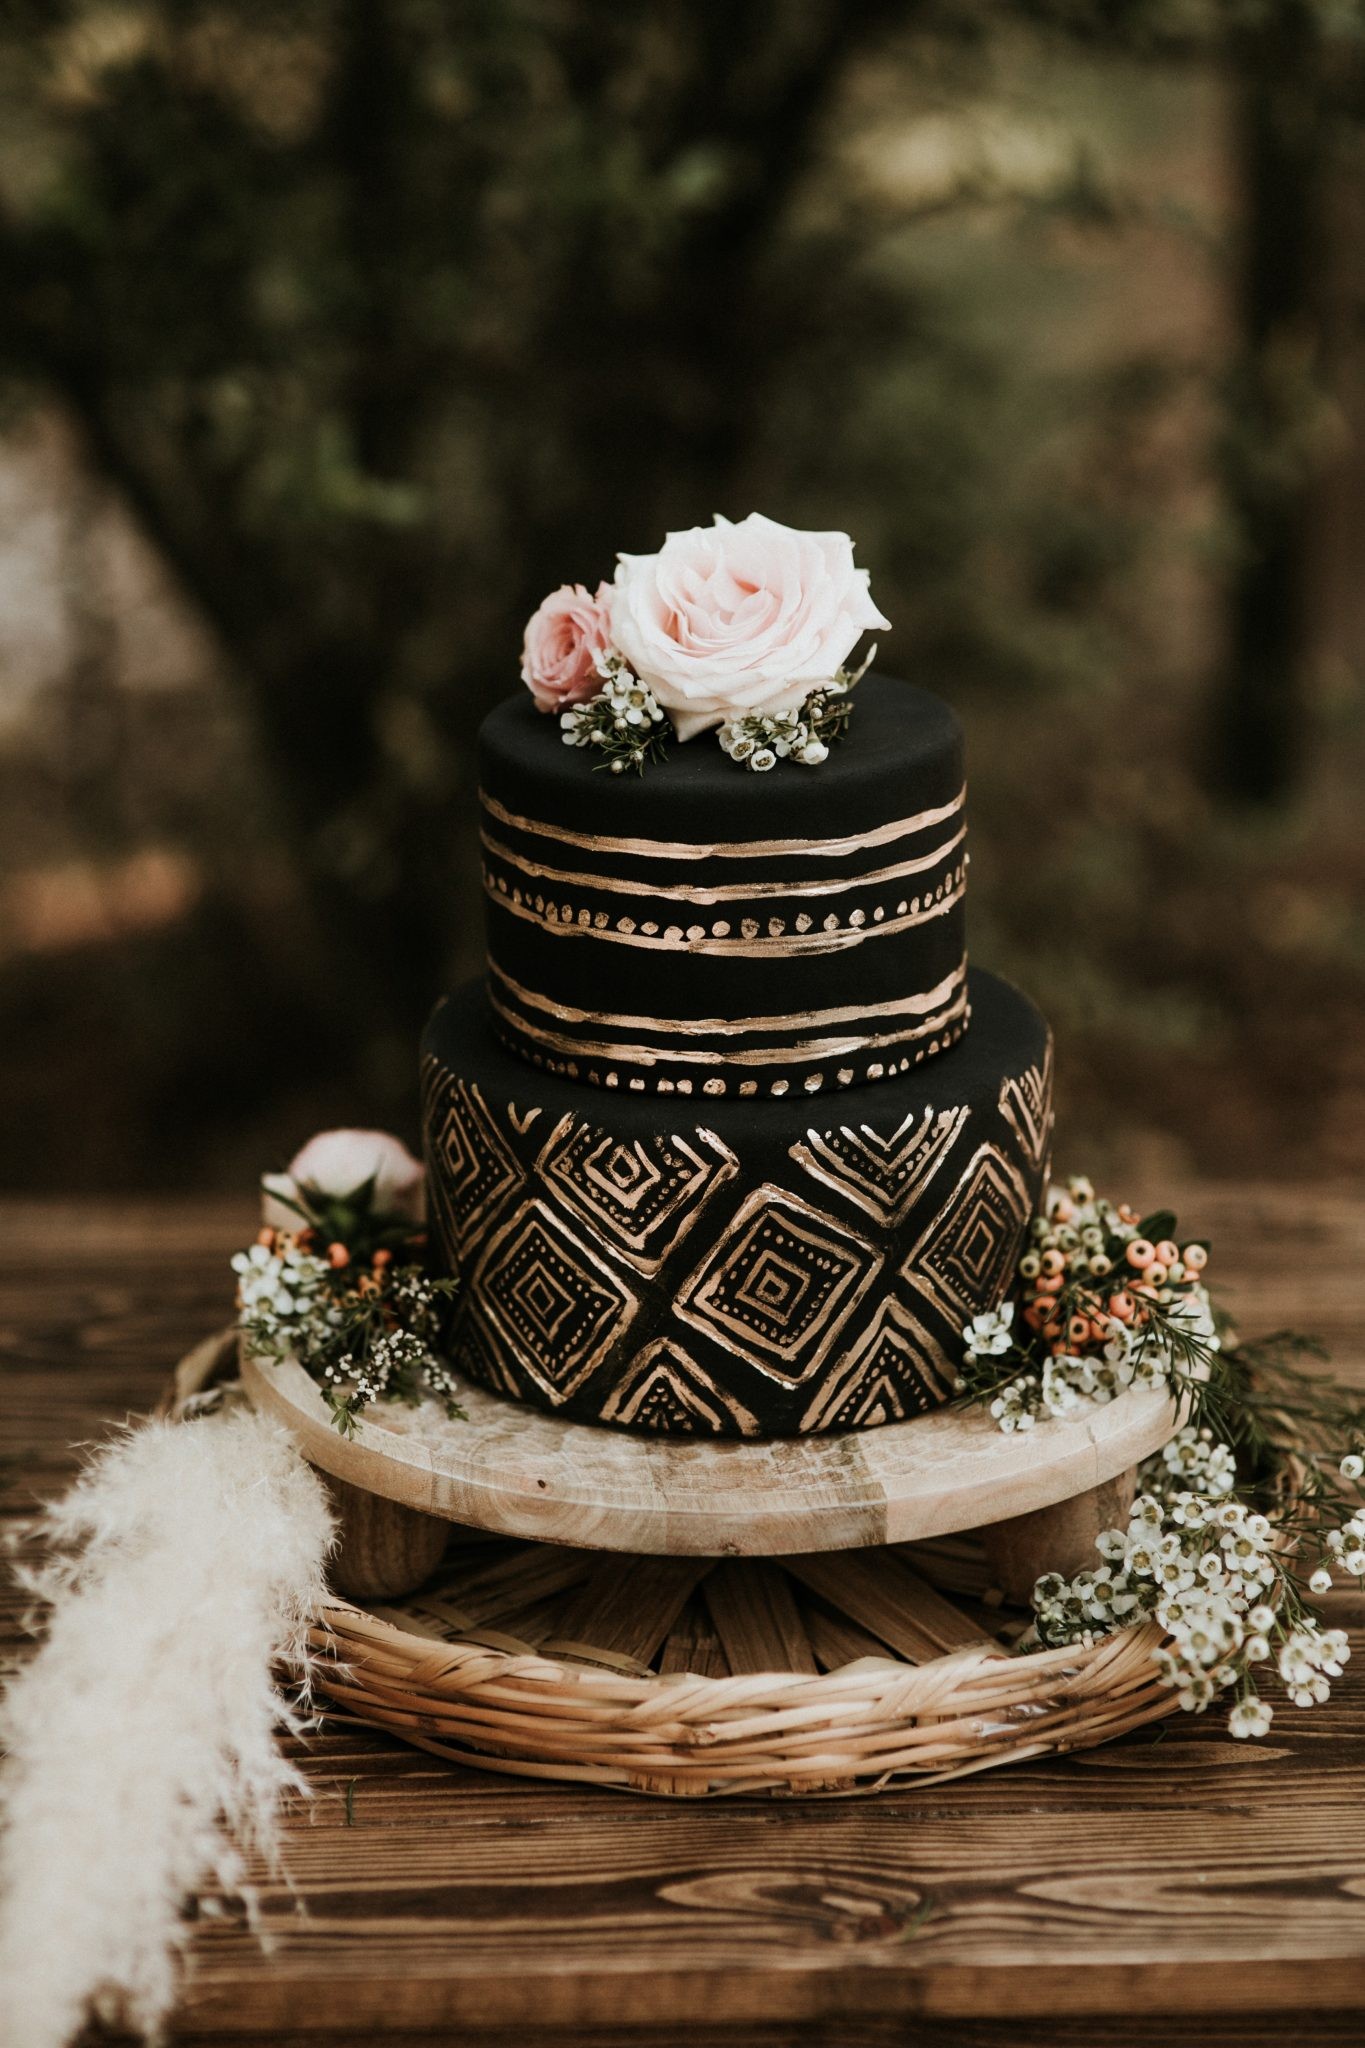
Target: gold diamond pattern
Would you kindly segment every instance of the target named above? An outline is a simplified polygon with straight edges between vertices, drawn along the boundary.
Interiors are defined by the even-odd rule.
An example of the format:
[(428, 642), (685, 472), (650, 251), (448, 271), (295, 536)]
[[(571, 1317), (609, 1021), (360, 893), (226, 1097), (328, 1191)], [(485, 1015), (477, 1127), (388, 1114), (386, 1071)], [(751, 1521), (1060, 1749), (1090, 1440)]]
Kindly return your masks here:
[(846, 1320), (881, 1268), (880, 1254), (838, 1221), (779, 1188), (766, 1183), (751, 1192), (703, 1264), (686, 1280), (675, 1311), (685, 1321), (739, 1354), (766, 1375), (797, 1386), (827, 1362)]
[(518, 1361), (556, 1405), (571, 1396), (620, 1339), (639, 1309), (638, 1299), (621, 1276), (584, 1244), (545, 1203), (533, 1199), (522, 1204), (490, 1241), (468, 1289)]
[(571, 1112), (490, 1102), (430, 1057), (423, 1074), (433, 1227), (463, 1283), (451, 1334), (456, 1364), (486, 1386), (587, 1419), (672, 1434), (716, 1437), (864, 1428), (924, 1411), (948, 1396), (964, 1321), (999, 1300), (1023, 1234), (1050, 1138), (1051, 1045), (1030, 1068), (995, 1085), (986, 1104), (912, 1110), (892, 1129), (872, 1121), (786, 1131), (787, 1165), (758, 1185), (736, 1135), (728, 1146), (713, 1128), (686, 1123), (670, 1132), (622, 1131), (605, 1103), (593, 1121)]
[(950, 1197), (899, 1271), (914, 1287), (928, 1290), (958, 1324), (995, 1304), (1002, 1295), (1030, 1213), (1030, 1195), (1016, 1166), (991, 1144), (979, 1147)]
[(430, 1170), (428, 1177), (438, 1231), (453, 1266), (460, 1264), (483, 1222), (521, 1181), (521, 1173), (477, 1087), (454, 1079), (437, 1061), (428, 1056), (423, 1073), (425, 1105), (424, 1120)]

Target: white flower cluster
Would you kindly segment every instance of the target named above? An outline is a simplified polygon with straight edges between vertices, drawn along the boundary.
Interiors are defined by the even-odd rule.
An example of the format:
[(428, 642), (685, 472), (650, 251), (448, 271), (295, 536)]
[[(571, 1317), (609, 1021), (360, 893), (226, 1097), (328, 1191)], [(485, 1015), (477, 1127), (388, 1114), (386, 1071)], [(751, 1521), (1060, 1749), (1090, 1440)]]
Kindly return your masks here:
[(852, 708), (847, 699), (877, 656), (875, 643), (857, 668), (841, 667), (829, 681), (814, 687), (796, 710), (734, 716), (721, 725), (717, 735), (720, 746), (730, 759), (756, 772), (768, 772), (782, 759), (790, 759), (804, 766), (819, 766), (829, 757), (828, 739), (840, 737), (847, 728)]
[[(1067, 1415), (1087, 1400), (1103, 1406), (1132, 1385), (1155, 1386), (1167, 1381), (1174, 1363), (1169, 1345), (1155, 1330), (1115, 1326), (1099, 1352), (1058, 1353), (1044, 1358), (1040, 1371), (1029, 1370), (1001, 1386), (988, 1408), (1002, 1432), (1028, 1431), (1041, 1417)], [(1006, 1319), (1004, 1341), (1000, 1341), (1000, 1319), (1013, 1317), (1013, 1303), (966, 1326), (966, 1362), (973, 1365), (980, 1356), (1006, 1353), (1012, 1340)], [(1192, 1294), (1170, 1304), (1169, 1320), (1188, 1323), (1211, 1349), (1219, 1348), (1208, 1293), (1199, 1285)]]
[(232, 1257), (231, 1268), (237, 1276), (237, 1301), (241, 1318), (288, 1344), (302, 1341), (320, 1328), (325, 1332), (335, 1326), (336, 1316), (326, 1294), (331, 1271), (325, 1261), (281, 1237), (274, 1248), (258, 1243)]
[(434, 1348), (439, 1320), (437, 1302), (445, 1287), (414, 1267), (385, 1267), (382, 1280), (371, 1267), (352, 1285), (348, 1263), (339, 1271), (280, 1232), (234, 1257), (239, 1320), (248, 1343), (259, 1356), (279, 1360), (295, 1357), (323, 1388), (336, 1425), (348, 1432), (360, 1411), (372, 1401), (388, 1398), (416, 1402), (426, 1390), (444, 1402), (449, 1413), (458, 1413), (456, 1380)]
[(770, 771), (780, 759), (790, 759), (806, 766), (818, 766), (828, 758), (829, 749), (806, 717), (807, 705), (798, 710), (767, 714), (753, 714), (729, 720), (720, 727), (717, 735), (720, 746), (730, 759), (756, 772)]
[(322, 1362), (319, 1376), (323, 1384), (349, 1396), (354, 1404), (361, 1406), (399, 1393), (406, 1396), (417, 1383), (424, 1380), (437, 1392), (453, 1392), (454, 1380), (424, 1339), (412, 1331), (398, 1326), (375, 1335), (362, 1358), (348, 1351)]
[(1288, 1636), (1279, 1651), (1278, 1669), (1293, 1704), (1304, 1707), (1322, 1703), (1330, 1696), (1330, 1680), (1340, 1676), (1350, 1655), (1350, 1645), (1342, 1629), (1323, 1629), (1315, 1620), (1305, 1619)]
[[(1272, 1636), (1282, 1634), (1277, 1666), (1293, 1703), (1305, 1706), (1327, 1698), (1330, 1679), (1339, 1675), (1350, 1652), (1344, 1635), (1304, 1616), (1285, 1631), (1271, 1599), (1282, 1578), (1274, 1553), (1275, 1534), (1267, 1518), (1235, 1500), (1182, 1489), (1165, 1501), (1146, 1493), (1134, 1502), (1127, 1530), (1109, 1530), (1096, 1542), (1104, 1563), (1067, 1581), (1055, 1573), (1038, 1580), (1033, 1596), (1039, 1634), (1046, 1643), (1090, 1642), (1151, 1615), (1169, 1638), (1153, 1655), (1163, 1684), (1177, 1691), (1182, 1709), (1200, 1712), (1220, 1693), (1237, 1686), (1242, 1695), (1229, 1720), (1238, 1738), (1265, 1734), (1272, 1709), (1258, 1697), (1252, 1672), (1272, 1657)], [(1211, 1455), (1203, 1459), (1202, 1479), (1222, 1464)]]
[(1138, 1480), (1145, 1491), (1168, 1503), (1184, 1490), (1215, 1501), (1232, 1493), (1236, 1480), (1236, 1461), (1229, 1446), (1214, 1439), (1211, 1429), (1190, 1424), (1181, 1429), (1161, 1450), (1143, 1463)]
[(602, 748), (612, 773), (642, 769), (661, 735), (665, 714), (653, 692), (636, 678), (614, 652), (599, 658), (598, 665), (604, 684), (599, 694), (576, 704), (560, 715), (561, 737), (565, 746)]
[[(1352, 1577), (1365, 1578), (1365, 1510), (1359, 1510), (1338, 1528), (1332, 1529), (1326, 1536), (1326, 1546), (1338, 1567)], [(1327, 1573), (1327, 1584), (1318, 1583), (1314, 1590), (1326, 1590), (1330, 1582), (1330, 1573), (1325, 1566), (1320, 1569)], [(1343, 1471), (1347, 1462), (1343, 1459)]]

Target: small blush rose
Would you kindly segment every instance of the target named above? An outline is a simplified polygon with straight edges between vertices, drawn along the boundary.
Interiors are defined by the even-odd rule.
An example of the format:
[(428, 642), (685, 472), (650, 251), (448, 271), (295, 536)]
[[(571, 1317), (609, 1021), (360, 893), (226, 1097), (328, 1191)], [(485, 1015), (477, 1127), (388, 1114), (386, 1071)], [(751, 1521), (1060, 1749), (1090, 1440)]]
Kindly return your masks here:
[(425, 1169), (397, 1137), (383, 1131), (339, 1129), (318, 1133), (295, 1155), (285, 1173), (262, 1175), (262, 1224), (276, 1229), (299, 1229), (302, 1219), (288, 1201), (302, 1188), (314, 1188), (327, 1197), (344, 1198), (373, 1177), (374, 1183), (373, 1209), (377, 1214), (400, 1216), (417, 1225), (425, 1219)]
[(713, 527), (670, 534), (657, 555), (622, 555), (609, 601), (612, 646), (670, 714), (678, 736), (685, 740), (738, 715), (796, 710), (816, 686), (832, 681), (865, 630), (889, 626), (870, 598), (868, 573), (854, 566), (852, 541), (843, 533), (802, 532), (754, 514), (735, 524), (718, 517)]
[(581, 585), (564, 585), (545, 599), (530, 619), (525, 630), (521, 674), (542, 712), (558, 711), (598, 694), (603, 684), (596, 660), (607, 650), (609, 587), (602, 583), (594, 597)]

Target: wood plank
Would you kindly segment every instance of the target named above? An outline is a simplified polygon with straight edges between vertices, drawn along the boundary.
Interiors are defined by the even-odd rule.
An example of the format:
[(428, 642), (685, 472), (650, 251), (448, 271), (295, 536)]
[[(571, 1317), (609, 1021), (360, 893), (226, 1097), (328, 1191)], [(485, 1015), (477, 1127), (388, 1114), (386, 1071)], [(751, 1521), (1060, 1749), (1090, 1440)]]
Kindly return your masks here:
[(551, 1655), (570, 1645), (575, 1652), (603, 1652), (608, 1659), (621, 1658), (649, 1666), (691, 1594), (710, 1568), (708, 1559), (626, 1558), (609, 1555), (594, 1559), (580, 1592), (564, 1604), (555, 1633), (542, 1647)]
[(586, 1579), (592, 1564), (591, 1554), (552, 1545), (518, 1546), (468, 1574), (444, 1574), (438, 1588), (411, 1596), (413, 1608), (448, 1604), (451, 1610), (465, 1617), (463, 1627), (495, 1624), (510, 1613), (561, 1593)]
[(924, 1664), (951, 1650), (983, 1641), (982, 1635), (958, 1609), (915, 1574), (901, 1556), (885, 1551), (793, 1558), (786, 1562), (791, 1574), (833, 1608), (867, 1630), (911, 1663)]
[(865, 1657), (884, 1657), (888, 1655), (887, 1647), (881, 1640), (855, 1624), (844, 1614), (835, 1612), (817, 1601), (804, 1600), (799, 1603), (803, 1626), (819, 1668), (826, 1671), (836, 1670)]
[(716, 1566), (706, 1580), (702, 1593), (731, 1672), (738, 1676), (769, 1671), (814, 1672), (818, 1669), (786, 1570), (767, 1560), (729, 1560)]
[(704, 1599), (700, 1594), (694, 1594), (684, 1605), (660, 1652), (658, 1667), (662, 1674), (681, 1672), (708, 1677), (730, 1676), (730, 1669)]

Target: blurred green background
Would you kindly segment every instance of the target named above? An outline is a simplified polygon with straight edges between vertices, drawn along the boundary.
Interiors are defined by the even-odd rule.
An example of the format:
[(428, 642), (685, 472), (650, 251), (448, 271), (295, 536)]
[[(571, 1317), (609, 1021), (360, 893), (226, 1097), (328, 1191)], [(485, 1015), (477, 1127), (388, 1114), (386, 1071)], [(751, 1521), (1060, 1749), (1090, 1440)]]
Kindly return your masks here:
[(1365, 1164), (1365, 696), (1365, 24), (1359, 4), (913, 4), (913, 0), (228, 0), (109, 5), (14, 0), (0, 44), (0, 1181), (37, 1190), (221, 1186), (248, 1180), (325, 1121), (415, 1126), (414, 1040), (432, 998), (480, 965), (472, 748), (477, 720), (516, 682), (521, 623), (545, 591), (721, 510), (852, 532), (893, 630), (881, 662), (948, 695), (968, 727), (973, 837), (972, 954), (1028, 986), (1058, 1028), (1062, 1163), (1147, 1182), (1157, 1172), (1342, 1172)]

